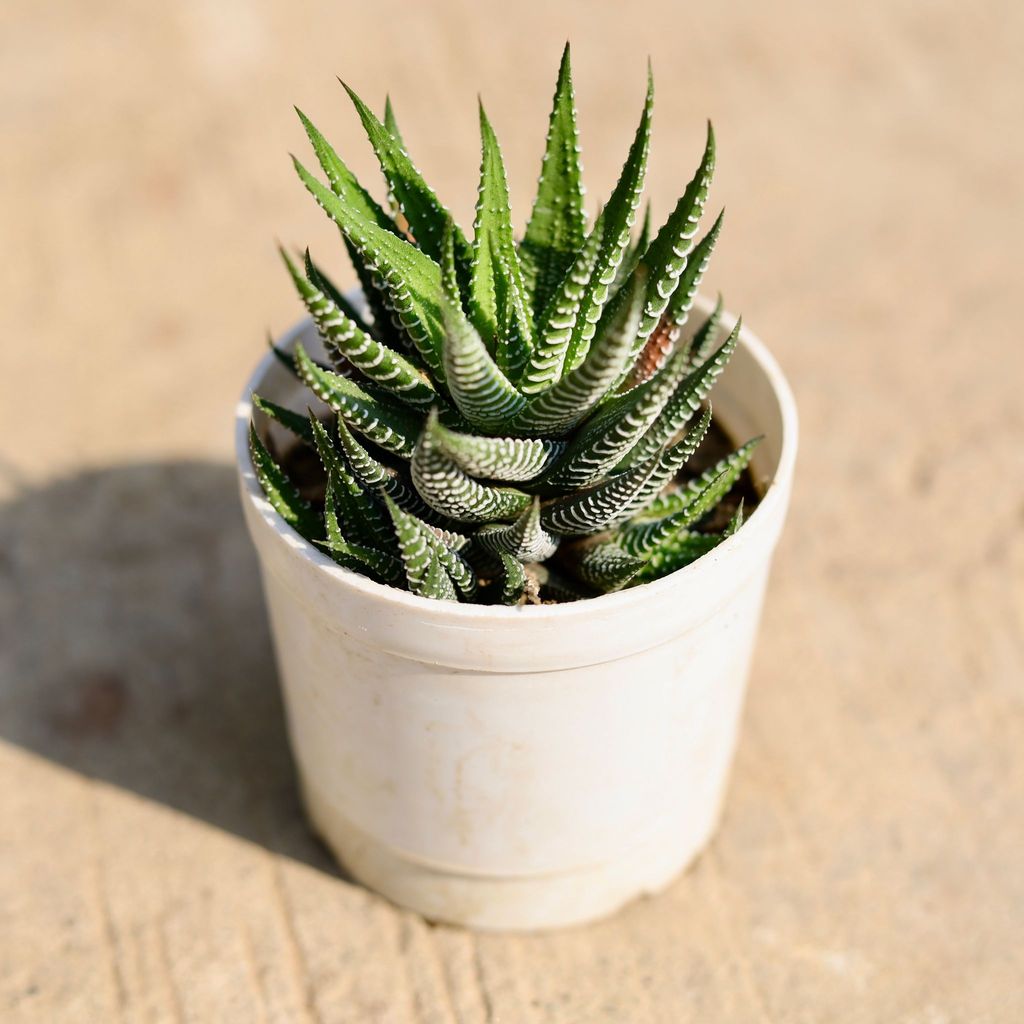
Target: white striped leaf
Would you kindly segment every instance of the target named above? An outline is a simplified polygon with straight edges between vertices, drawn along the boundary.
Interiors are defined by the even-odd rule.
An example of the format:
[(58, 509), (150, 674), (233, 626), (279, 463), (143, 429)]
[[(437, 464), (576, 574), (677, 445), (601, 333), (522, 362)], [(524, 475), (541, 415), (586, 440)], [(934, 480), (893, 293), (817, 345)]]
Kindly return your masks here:
[(316, 449), (329, 481), (333, 486), (333, 507), (341, 511), (344, 531), (349, 539), (370, 547), (390, 548), (392, 533), (383, 509), (373, 495), (363, 488), (343, 456), (337, 449), (323, 425), (310, 413), (309, 422)]
[(402, 510), (438, 524), (443, 521), (419, 496), (408, 478), (400, 472), (387, 467), (373, 457), (351, 432), (343, 420), (339, 419), (337, 425), (338, 439), (351, 472), (361, 485), (382, 497), (386, 494), (393, 499)]
[(563, 51), (554, 97), (536, 197), (520, 248), (524, 279), (535, 316), (540, 318), (550, 297), (562, 281), (583, 242), (585, 221), (579, 139), (571, 73), (569, 43)]
[(709, 357), (718, 341), (720, 324), (723, 313), (723, 300), (720, 293), (716, 298), (716, 303), (711, 313), (695, 333), (688, 347), (688, 357), (691, 365), (696, 366), (703, 362)]
[(663, 542), (696, 523), (715, 507), (729, 488), (725, 470), (693, 495), (693, 499), (687, 506), (658, 520), (652, 520), (626, 526), (617, 535), (617, 543), (627, 552), (636, 556), (648, 555)]
[(703, 441), (711, 422), (712, 415), (710, 407), (705, 409), (699, 421), (690, 428), (682, 439), (661, 452), (657, 459), (656, 467), (645, 485), (637, 494), (633, 502), (624, 512), (623, 518), (631, 517), (643, 509), (673, 481), (686, 461), (694, 454)]
[(398, 399), (416, 406), (430, 406), (438, 397), (433, 387), (405, 357), (381, 344), (340, 309), (331, 298), (300, 272), (282, 248), (280, 253), (296, 288), (315, 324), (326, 349), (333, 361), (338, 362), (340, 358), (355, 368), (368, 379), (384, 387)]
[[(296, 111), (303, 125), (316, 156), (332, 190), (353, 212), (387, 230), (400, 235), (400, 229), (360, 183), (323, 136), (297, 106)], [(381, 289), (381, 282), (353, 245), (346, 240), (346, 245), (377, 328), (385, 332), (391, 327), (392, 315), (384, 302), (385, 296)]]
[(344, 376), (320, 368), (309, 357), (300, 343), (295, 350), (296, 367), (300, 376), (318, 398), (330, 407), (352, 427), (385, 449), (407, 458), (412, 455), (422, 420), (420, 415), (402, 406), (387, 404)]
[(659, 456), (655, 457), (603, 481), (594, 487), (554, 500), (542, 508), (541, 524), (553, 534), (564, 536), (587, 536), (601, 531), (619, 520), (633, 505), (634, 500), (657, 467)]
[[(343, 490), (345, 485), (339, 481), (336, 473), (328, 471), (324, 513), (327, 536), (326, 540), (316, 542), (339, 564), (355, 572), (369, 576), (379, 582), (394, 586), (402, 583), (404, 579), (402, 563), (392, 554), (374, 547), (351, 542), (346, 539), (342, 531), (337, 511), (339, 491)], [(393, 537), (389, 546), (394, 546)]]
[(666, 314), (676, 328), (680, 328), (685, 324), (701, 281), (710, 261), (713, 250), (721, 231), (724, 215), (724, 210), (717, 217), (705, 236), (695, 245), (689, 257), (666, 310)]
[(541, 474), (564, 449), (564, 443), (555, 440), (480, 436), (450, 430), (439, 422), (435, 428), (435, 439), (440, 448), (468, 474), (475, 477), (506, 482), (520, 482), (533, 480)]
[[(558, 308), (564, 308), (566, 313), (550, 323), (543, 340), (545, 351), (543, 364), (555, 372), (546, 380), (549, 385), (577, 367), (585, 358), (620, 265), (630, 241), (630, 229), (634, 223), (645, 174), (649, 147), (651, 114), (653, 103), (653, 78), (649, 75), (648, 88), (641, 120), (618, 182), (604, 210), (600, 245), (591, 271), (575, 303), (560, 303)], [(526, 376), (535, 385), (539, 375), (532, 360)], [(561, 357), (552, 360), (552, 352)], [(574, 291), (576, 282), (570, 282)]]
[(276, 463), (257, 433), (255, 425), (250, 423), (249, 448), (255, 474), (271, 506), (295, 531), (308, 540), (317, 540), (323, 536), (323, 525), (310, 505), (301, 496), (282, 468)]
[(458, 522), (481, 523), (515, 519), (531, 502), (530, 496), (512, 488), (492, 486), (480, 483), (464, 473), (457, 463), (446, 454), (437, 438), (436, 427), (436, 413), (432, 413), (416, 445), (411, 465), (413, 483), (423, 500), (436, 511)]
[(649, 555), (644, 566), (635, 577), (635, 582), (643, 582), (664, 577), (691, 563), (711, 551), (723, 541), (737, 532), (744, 522), (744, 508), (742, 499), (722, 533), (700, 533), (683, 530), (667, 540), (661, 542)]
[(324, 293), (348, 318), (352, 320), (363, 330), (371, 334), (377, 340), (381, 340), (382, 332), (376, 324), (368, 322), (363, 312), (347, 299), (321, 268), (313, 262), (308, 247), (304, 252), (304, 271), (309, 282)]
[(652, 214), (650, 200), (645, 205), (641, 228), (636, 241), (630, 245), (618, 268), (612, 290), (617, 293), (626, 283), (638, 265), (650, 242), (651, 218)]
[(662, 413), (633, 449), (627, 459), (628, 463), (645, 459), (668, 444), (686, 425), (698, 410), (727, 364), (738, 341), (742, 321), (737, 321), (734, 329), (719, 349), (681, 381), (663, 408)]
[(613, 303), (613, 314), (581, 364), (546, 390), (531, 397), (512, 423), (513, 430), (524, 433), (557, 435), (563, 434), (585, 418), (621, 376), (627, 359), (631, 353), (633, 340), (643, 308), (646, 278), (642, 270), (633, 279), (630, 285), (618, 293)]
[(455, 406), (473, 428), (486, 432), (501, 431), (524, 405), (526, 401), (493, 360), (482, 338), (462, 309), (456, 277), (452, 236), (449, 232), (443, 256), (442, 297), (442, 313), (446, 336), (443, 355), (448, 388)]
[(501, 601), (504, 605), (511, 606), (520, 605), (528, 595), (529, 581), (523, 565), (517, 558), (503, 552), (500, 556), (502, 567), (502, 584)]
[(293, 160), (298, 175), (318, 203), (338, 226), (374, 272), (381, 278), (386, 289), (388, 308), (436, 378), (443, 383), (444, 377), (442, 350), (444, 335), (440, 306), (441, 297), (440, 268), (429, 256), (415, 246), (355, 212), (307, 171), (298, 160)]
[(688, 533), (684, 531), (654, 551), (633, 579), (635, 583), (647, 582), (664, 577), (692, 563), (715, 548), (724, 538), (719, 534)]
[[(434, 260), (439, 261), (446, 221), (450, 215), (412, 162), (400, 141), (382, 124), (368, 107), (349, 86), (342, 82), (360, 118), (391, 191), (418, 247)], [(468, 266), (471, 258), (470, 247), (461, 231), (454, 227), (456, 256), (460, 263)]]
[(518, 382), (520, 390), (525, 394), (536, 394), (549, 387), (562, 376), (568, 342), (584, 291), (593, 273), (601, 246), (604, 230), (603, 211), (596, 219), (592, 229), (575, 255), (559, 287), (551, 297), (540, 319), (540, 327), (529, 363)]
[(654, 377), (626, 393), (616, 396), (602, 407), (577, 433), (565, 453), (540, 483), (547, 490), (566, 490), (588, 486), (603, 477), (624, 459), (657, 418), (686, 370), (685, 358), (676, 358)]
[(474, 228), (473, 257), (469, 294), (469, 306), (472, 322), (494, 354), (502, 371), (513, 378), (517, 377), (526, 364), (533, 346), (533, 325), (512, 230), (508, 187), (501, 149), (481, 102), (479, 110), (482, 145), (481, 175)]
[(400, 551), (409, 590), (419, 596), (441, 600), (457, 601), (457, 593), (453, 582), (441, 563), (425, 531), (421, 529), (415, 518), (404, 512), (389, 498), (385, 498), (386, 507), (392, 520)]
[(393, 507), (403, 514), (403, 523), (419, 533), (422, 539), (451, 581), (459, 595), (470, 601), (477, 593), (478, 581), (475, 572), (458, 551), (469, 542), (467, 538), (438, 529), (414, 514), (407, 513), (389, 498), (389, 513)]
[(640, 523), (659, 519), (687, 508), (710, 482), (724, 475), (725, 494), (736, 483), (751, 462), (755, 450), (763, 438), (759, 436), (752, 439), (735, 451), (724, 457), (677, 491), (659, 496), (647, 507), (637, 514), (636, 521)]
[(642, 265), (647, 267), (650, 275), (644, 312), (638, 327), (634, 347), (634, 356), (638, 354), (663, 315), (687, 265), (714, 170), (715, 158), (715, 140), (712, 125), (708, 121), (706, 144), (700, 165), (671, 214), (648, 248), (642, 259)]
[(645, 564), (645, 560), (626, 551), (614, 541), (607, 541), (599, 544), (587, 546), (580, 551), (573, 566), (575, 572), (583, 583), (602, 593), (612, 592), (620, 589), (636, 575)]
[(514, 523), (508, 525), (494, 524), (481, 527), (474, 536), (473, 541), (490, 554), (497, 555), (504, 553), (512, 555), (522, 562), (541, 562), (553, 555), (559, 545), (559, 540), (546, 531), (540, 522), (540, 499), (535, 497), (533, 501)]
[(314, 443), (313, 434), (308, 417), (304, 416), (264, 398), (254, 393), (251, 398), (252, 406), (279, 423), (293, 434), (310, 445)]

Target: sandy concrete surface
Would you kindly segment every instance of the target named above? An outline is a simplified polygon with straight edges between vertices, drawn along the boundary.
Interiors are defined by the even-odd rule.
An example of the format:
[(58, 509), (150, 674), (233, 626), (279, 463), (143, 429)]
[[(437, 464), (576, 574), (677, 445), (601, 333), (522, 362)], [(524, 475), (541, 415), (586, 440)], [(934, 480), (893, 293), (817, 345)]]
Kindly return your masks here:
[[(651, 4), (438, 2), (403, 5), (215, 0), (151, 3), (6, 0), (0, 7), (0, 236), (3, 240), (0, 366), (0, 1018), (7, 1024), (342, 1022), (955, 1024), (1024, 1021), (1024, 446), (1021, 234), (1024, 229), (1024, 7), (1009, 1), (960, 2)], [(410, 150), (464, 223), (470, 222), (478, 160), (475, 92), (481, 91), (505, 147), (520, 217), (531, 199), (559, 49), (572, 36), (591, 200), (610, 190), (640, 106), (646, 53), (654, 56), (658, 93), (649, 191), (664, 215), (697, 162), (705, 115), (718, 129), (721, 165), (712, 199), (729, 213), (709, 280), (773, 347), (798, 392), (804, 435), (791, 523), (778, 554), (727, 813), (715, 844), (669, 891), (596, 926), (543, 937), (479, 936), (425, 924), (345, 880), (304, 826), (297, 801), (255, 567), (236, 503), (229, 439), (232, 402), (269, 329), (282, 330), (299, 313), (272, 242), (307, 243), (345, 281), (340, 245), (293, 177), (286, 153), (306, 151), (292, 102), (317, 119), (367, 181), (373, 160), (334, 76), (345, 76), (378, 108), (390, 88)]]

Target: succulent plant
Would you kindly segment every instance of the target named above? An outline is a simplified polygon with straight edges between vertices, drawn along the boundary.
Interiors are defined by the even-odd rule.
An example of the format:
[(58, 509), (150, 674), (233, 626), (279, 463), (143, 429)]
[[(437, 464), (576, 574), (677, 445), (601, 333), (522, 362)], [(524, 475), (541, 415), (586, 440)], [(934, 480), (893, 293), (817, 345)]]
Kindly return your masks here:
[(279, 356), (334, 416), (304, 416), (256, 396), (254, 405), (318, 453), (324, 479), (323, 505), (303, 494), (252, 427), (253, 465), (270, 503), (293, 528), (347, 569), (428, 598), (511, 604), (575, 599), (633, 586), (671, 573), (700, 557), (742, 526), (742, 501), (723, 530), (707, 530), (710, 515), (745, 472), (757, 438), (695, 475), (685, 470), (712, 423), (707, 396), (736, 346), (740, 325), (721, 338), (721, 301), (696, 331), (683, 329), (721, 227), (721, 214), (696, 241), (716, 157), (711, 124), (699, 167), (662, 228), (650, 239), (649, 216), (633, 238), (648, 155), (653, 95), (651, 74), (640, 121), (616, 186), (588, 229), (568, 45), (561, 61), (535, 204), (521, 241), (514, 238), (502, 151), (481, 104), (482, 166), (472, 241), (462, 232), (408, 157), (389, 101), (382, 121), (346, 86), (387, 180), (389, 210), (376, 202), (311, 122), (299, 112), (327, 185), (294, 160), (301, 181), (340, 230), (366, 299), (364, 311), (340, 293), (306, 251), (304, 260), (281, 256), (323, 343), (330, 365), (317, 362), (301, 344)]

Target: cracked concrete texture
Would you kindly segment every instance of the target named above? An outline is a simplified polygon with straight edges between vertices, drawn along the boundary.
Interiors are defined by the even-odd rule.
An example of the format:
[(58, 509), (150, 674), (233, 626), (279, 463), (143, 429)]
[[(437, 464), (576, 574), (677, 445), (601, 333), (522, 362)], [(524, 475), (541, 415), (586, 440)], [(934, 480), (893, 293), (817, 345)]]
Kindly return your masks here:
[[(1024, 1018), (1024, 488), (1019, 234), (1024, 217), (1024, 14), (1018, 4), (891, 1), (857, 8), (741, 2), (693, 12), (674, 4), (460, 4), (450, 0), (400, 9), (355, 5), (194, 0), (159, 7), (110, 1), (50, 6), (7, 0), (0, 12), (0, 219), (3, 240), (0, 454), (0, 1016), (6, 1022), (596, 1022), (1015, 1022)], [(721, 148), (713, 201), (730, 209), (709, 280), (770, 344), (791, 377), (801, 406), (803, 441), (791, 521), (777, 557), (727, 813), (712, 849), (667, 892), (594, 927), (538, 937), (480, 936), (425, 924), (344, 880), (304, 827), (296, 799), (255, 568), (236, 506), (229, 434), (231, 405), (269, 326), (280, 331), (298, 314), (271, 243), (309, 243), (345, 281), (337, 238), (291, 176), (286, 151), (305, 152), (292, 101), (316, 119), (369, 181), (373, 162), (333, 76), (340, 73), (379, 108), (389, 88), (415, 158), (464, 223), (471, 221), (478, 156), (474, 96), (480, 90), (505, 147), (520, 220), (528, 208), (560, 44), (572, 36), (588, 183), (594, 202), (611, 187), (639, 109), (646, 53), (653, 55), (658, 91), (649, 191), (663, 216), (697, 162), (705, 114), (713, 116)]]

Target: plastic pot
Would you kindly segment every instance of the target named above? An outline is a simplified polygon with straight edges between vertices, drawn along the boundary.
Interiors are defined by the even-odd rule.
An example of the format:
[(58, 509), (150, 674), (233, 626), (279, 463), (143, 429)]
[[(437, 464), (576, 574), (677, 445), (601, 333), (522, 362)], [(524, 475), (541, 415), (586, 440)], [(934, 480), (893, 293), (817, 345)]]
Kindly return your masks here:
[[(664, 888), (712, 837), (722, 806), (771, 557), (786, 515), (797, 443), (797, 415), (790, 388), (764, 345), (744, 328), (736, 352), (713, 393), (715, 415), (737, 441), (764, 433), (752, 467), (765, 489), (762, 500), (739, 532), (687, 568), (659, 581), (578, 603), (513, 609), (431, 601), (382, 585), (341, 568), (291, 530), (265, 500), (250, 461), (247, 442), (251, 390), (302, 412), (312, 396), (271, 356), (264, 358), (249, 381), (236, 412), (236, 444), (243, 508), (259, 559), (293, 747), (309, 817), (350, 875), (389, 898), (430, 918), (485, 929), (539, 929), (580, 923), (607, 915), (637, 896)], [(316, 353), (316, 332), (307, 320), (281, 340), (286, 349), (299, 339)], [(256, 416), (263, 433), (277, 429)]]

